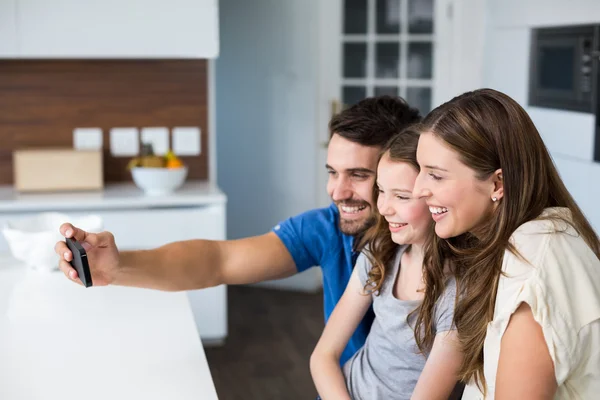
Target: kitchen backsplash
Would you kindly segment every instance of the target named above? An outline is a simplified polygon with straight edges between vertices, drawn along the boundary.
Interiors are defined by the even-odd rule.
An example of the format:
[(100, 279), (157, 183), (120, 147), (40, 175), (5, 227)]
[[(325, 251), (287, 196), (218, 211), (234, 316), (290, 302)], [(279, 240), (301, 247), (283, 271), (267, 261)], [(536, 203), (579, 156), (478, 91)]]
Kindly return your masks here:
[(188, 179), (208, 179), (208, 99), (207, 62), (203, 60), (0, 60), (0, 185), (13, 183), (12, 154), (14, 149), (56, 147), (73, 147), (73, 129), (80, 127), (90, 127), (101, 128), (103, 132), (104, 178), (105, 182), (130, 181), (131, 176), (126, 166), (131, 157), (115, 157), (110, 152), (110, 129), (116, 127), (134, 127), (140, 130), (145, 127), (200, 127), (200, 155), (181, 157), (189, 168)]

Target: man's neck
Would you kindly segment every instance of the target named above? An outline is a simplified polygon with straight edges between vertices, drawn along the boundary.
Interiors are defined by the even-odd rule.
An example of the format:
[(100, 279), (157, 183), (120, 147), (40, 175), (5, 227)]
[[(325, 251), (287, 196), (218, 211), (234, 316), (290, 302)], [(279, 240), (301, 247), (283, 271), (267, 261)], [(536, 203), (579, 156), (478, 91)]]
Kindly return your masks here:
[(363, 237), (364, 236), (364, 232), (361, 232), (354, 235), (352, 235), (353, 241), (352, 243), (353, 251), (358, 252), (362, 251), (362, 248), (359, 248), (360, 245)]

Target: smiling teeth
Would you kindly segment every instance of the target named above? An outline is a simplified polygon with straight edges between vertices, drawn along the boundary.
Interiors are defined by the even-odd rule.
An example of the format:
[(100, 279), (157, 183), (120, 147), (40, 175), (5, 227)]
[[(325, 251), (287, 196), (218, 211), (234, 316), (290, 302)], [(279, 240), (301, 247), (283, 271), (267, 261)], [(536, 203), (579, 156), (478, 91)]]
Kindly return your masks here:
[(440, 214), (444, 213), (448, 211), (448, 209), (444, 207), (429, 207), (430, 212), (433, 214)]
[(390, 227), (395, 228), (399, 228), (407, 224), (401, 223), (395, 223), (389, 222)]
[(351, 207), (347, 206), (340, 206), (341, 210), (346, 213), (357, 213), (360, 211), (364, 210), (366, 207), (366, 206)]

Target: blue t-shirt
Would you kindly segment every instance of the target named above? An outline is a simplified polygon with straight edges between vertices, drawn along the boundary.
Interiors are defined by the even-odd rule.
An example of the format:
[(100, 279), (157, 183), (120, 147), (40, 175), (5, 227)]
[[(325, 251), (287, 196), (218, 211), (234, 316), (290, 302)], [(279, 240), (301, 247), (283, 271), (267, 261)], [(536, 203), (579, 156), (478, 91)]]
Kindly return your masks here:
[[(298, 272), (301, 272), (313, 266), (321, 266), (323, 273), (324, 311), (326, 322), (342, 295), (348, 283), (359, 253), (353, 251), (354, 237), (341, 232), (339, 226), (339, 212), (337, 206), (333, 204), (326, 208), (312, 210), (288, 219), (275, 226), (273, 230), (283, 242), (294, 259)], [(359, 349), (363, 346), (368, 335), (374, 316), (371, 307), (352, 336), (342, 354), (340, 361), (342, 365)]]

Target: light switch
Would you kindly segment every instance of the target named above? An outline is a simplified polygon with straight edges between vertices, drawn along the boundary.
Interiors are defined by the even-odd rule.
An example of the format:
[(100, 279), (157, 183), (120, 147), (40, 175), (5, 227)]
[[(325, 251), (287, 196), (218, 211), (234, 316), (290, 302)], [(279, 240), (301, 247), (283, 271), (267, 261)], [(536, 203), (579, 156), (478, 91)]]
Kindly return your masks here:
[(73, 131), (73, 146), (75, 150), (101, 150), (103, 145), (103, 137), (101, 128), (75, 128)]
[(199, 155), (201, 152), (201, 144), (200, 135), (201, 131), (199, 127), (173, 127), (173, 150), (176, 155), (191, 156)]
[(137, 128), (124, 127), (122, 128), (112, 128), (110, 131), (110, 144), (111, 154), (114, 156), (137, 156), (140, 150), (139, 145), (139, 133)]
[(153, 149), (155, 154), (161, 156), (165, 155), (169, 149), (169, 129), (166, 127), (143, 127), (141, 133), (141, 142), (145, 144), (152, 144)]

